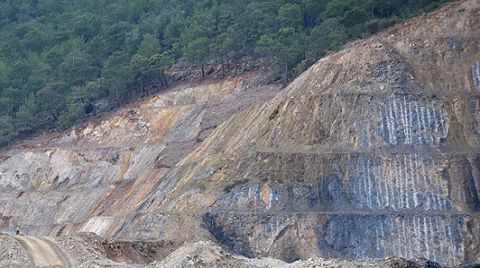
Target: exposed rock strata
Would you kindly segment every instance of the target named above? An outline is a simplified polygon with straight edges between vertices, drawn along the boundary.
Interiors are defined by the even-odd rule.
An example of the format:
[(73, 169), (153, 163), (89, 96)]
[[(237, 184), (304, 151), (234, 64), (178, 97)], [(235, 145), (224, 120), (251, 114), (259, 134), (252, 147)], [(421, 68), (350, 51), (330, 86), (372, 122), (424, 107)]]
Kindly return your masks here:
[[(409, 258), (424, 257), (450, 266), (479, 261), (480, 202), (478, 113), (477, 62), (480, 57), (479, 1), (464, 1), (365, 41), (356, 42), (340, 52), (322, 59), (271, 101), (241, 113), (216, 129), (203, 145), (174, 168), (127, 225), (120, 230), (119, 236), (149, 237), (163, 226), (173, 226), (177, 223), (189, 222), (199, 226), (197, 230), (189, 225), (189, 231), (197, 236), (206, 229), (219, 242), (234, 252), (247, 256), (270, 256), (288, 261), (315, 256), (361, 259), (394, 256)], [(160, 234), (165, 237), (182, 235), (174, 232)], [(145, 231), (136, 226), (149, 226)]]
[(123, 222), (159, 184), (169, 169), (200, 145), (205, 138), (219, 125), (232, 115), (246, 109), (256, 103), (268, 100), (278, 92), (279, 86), (265, 86), (262, 73), (251, 73), (223, 81), (204, 82), (198, 85), (181, 85), (157, 96), (127, 108), (114, 115), (99, 122), (93, 122), (65, 134), (54, 137), (41, 137), (9, 150), (1, 153), (0, 172), (0, 205), (1, 227), (5, 231), (11, 231), (15, 223), (20, 223), (23, 232), (34, 235), (64, 235), (79, 232), (93, 232), (106, 236), (113, 236)]
[(250, 257), (274, 257), (288, 262), (313, 257), (364, 259), (396, 256), (409, 259), (426, 258), (443, 264), (456, 266), (480, 261), (480, 74), (480, 0), (458, 1), (434, 13), (416, 19), (366, 40), (359, 41), (319, 61), (278, 95), (275, 87), (261, 86), (256, 76), (244, 77), (206, 85), (178, 88), (126, 110), (111, 118), (51, 139), (41, 139), (3, 153), (0, 159), (0, 211), (4, 228), (9, 229), (14, 221), (20, 221), (29, 233), (44, 235), (64, 235), (84, 231), (90, 231), (108, 237), (132, 239), (160, 239), (177, 243), (213, 239), (234, 253)]

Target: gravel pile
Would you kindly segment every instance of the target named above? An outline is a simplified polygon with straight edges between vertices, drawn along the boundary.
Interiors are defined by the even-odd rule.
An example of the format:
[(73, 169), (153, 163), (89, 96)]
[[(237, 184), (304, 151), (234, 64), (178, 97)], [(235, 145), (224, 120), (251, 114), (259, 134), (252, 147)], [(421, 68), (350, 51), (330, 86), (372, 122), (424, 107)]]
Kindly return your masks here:
[(224, 267), (241, 268), (245, 267), (258, 268), (278, 268), (282, 267), (293, 268), (353, 268), (363, 267), (406, 268), (431, 268), (442, 267), (436, 263), (424, 260), (407, 260), (399, 258), (390, 258), (379, 260), (371, 260), (357, 261), (330, 259), (314, 258), (302, 261), (298, 261), (293, 263), (286, 263), (282, 261), (270, 258), (254, 259), (249, 259), (242, 256), (234, 255), (227, 252), (213, 242), (208, 242), (200, 241), (180, 248), (161, 261), (155, 261), (147, 267), (152, 268), (168, 268), (173, 267), (177, 268), (198, 267)]
[(34, 266), (29, 257), (26, 251), (20, 246), (19, 242), (12, 237), (0, 234), (0, 267), (34, 267)]

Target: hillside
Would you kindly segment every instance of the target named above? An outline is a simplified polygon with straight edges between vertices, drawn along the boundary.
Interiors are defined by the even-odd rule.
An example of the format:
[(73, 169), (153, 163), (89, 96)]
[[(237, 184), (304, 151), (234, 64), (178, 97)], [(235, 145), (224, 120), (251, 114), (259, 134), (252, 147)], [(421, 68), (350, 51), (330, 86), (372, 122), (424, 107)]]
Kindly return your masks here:
[[(92, 232), (108, 238), (135, 241), (160, 241), (171, 246), (170, 251), (187, 243), (208, 240), (214, 241), (228, 252), (251, 258), (269, 257), (288, 262), (316, 257), (358, 260), (381, 259), (392, 256), (408, 259), (426, 258), (444, 265), (455, 266), (480, 262), (480, 126), (480, 0), (465, 0), (453, 3), (433, 13), (416, 18), (370, 38), (352, 43), (340, 51), (322, 58), (285, 88), (268, 85), (265, 73), (252, 72), (224, 80), (206, 81), (200, 84), (183, 84), (126, 108), (108, 118), (58, 134), (39, 137), (0, 153), (0, 229), (9, 233), (17, 222), (28, 235), (58, 237), (70, 236), (82, 232)], [(198, 250), (186, 247), (167, 257), (165, 263), (186, 252)], [(219, 250), (200, 245), (200, 251)]]
[(125, 0), (108, 1), (88, 0), (2, 0), (0, 4), (0, 146), (46, 131), (65, 130), (77, 122), (90, 119), (162, 90), (179, 81), (229, 76), (260, 67), (272, 70), (271, 81), (281, 80), (285, 83), (301, 73), (328, 51), (336, 50), (346, 42), (375, 33), (405, 19), (433, 9), (450, 0), (370, 0), (366, 1), (340, 0), (264, 0), (260, 1), (248, 0), (138, 0), (134, 2)]

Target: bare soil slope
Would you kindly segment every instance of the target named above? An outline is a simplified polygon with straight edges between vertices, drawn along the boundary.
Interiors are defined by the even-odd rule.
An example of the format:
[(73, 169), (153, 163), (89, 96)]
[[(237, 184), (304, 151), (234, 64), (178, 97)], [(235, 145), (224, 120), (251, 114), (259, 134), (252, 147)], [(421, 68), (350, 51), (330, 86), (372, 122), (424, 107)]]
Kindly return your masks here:
[[(153, 194), (149, 196), (131, 220), (118, 231), (119, 236), (151, 237), (157, 234), (182, 240), (201, 237), (206, 230), (215, 240), (236, 253), (251, 257), (266, 256), (278, 258), (289, 262), (314, 256), (355, 259), (380, 258), (395, 256), (407, 258), (424, 258), (455, 266), (479, 261), (480, 234), (480, 167), (479, 140), (480, 91), (478, 66), (480, 61), (480, 1), (473, 0), (456, 2), (434, 13), (413, 20), (377, 36), (351, 44), (343, 50), (322, 59), (272, 100), (236, 115), (216, 129), (198, 149), (185, 158), (171, 170)], [(170, 230), (174, 226), (183, 226), (182, 231)]]
[(447, 265), (457, 266), (480, 261), (480, 65), (480, 0), (466, 0), (453, 3), (433, 13), (415, 19), (371, 38), (353, 43), (341, 51), (323, 58), (285, 89), (264, 84), (264, 74), (254, 72), (226, 80), (184, 85), (127, 108), (110, 117), (53, 137), (41, 137), (0, 154), (0, 227), (8, 232), (16, 222), (29, 234), (40, 236), (61, 236), (90, 231), (108, 238), (135, 240), (159, 240), (172, 245), (172, 250), (186, 242), (213, 240), (231, 252), (248, 257), (271, 257), (288, 262), (315, 257), (361, 260), (394, 256), (410, 259), (425, 258)]

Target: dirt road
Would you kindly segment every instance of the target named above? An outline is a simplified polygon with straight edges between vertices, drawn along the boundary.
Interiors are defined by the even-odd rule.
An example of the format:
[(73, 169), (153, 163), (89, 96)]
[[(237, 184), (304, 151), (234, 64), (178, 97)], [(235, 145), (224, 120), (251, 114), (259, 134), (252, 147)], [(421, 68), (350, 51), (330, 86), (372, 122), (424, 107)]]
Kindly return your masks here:
[(69, 256), (63, 251), (52, 241), (46, 238), (35, 237), (29, 236), (15, 236), (15, 238), (27, 251), (31, 259), (37, 266), (42, 267), (71, 267), (72, 265)]

